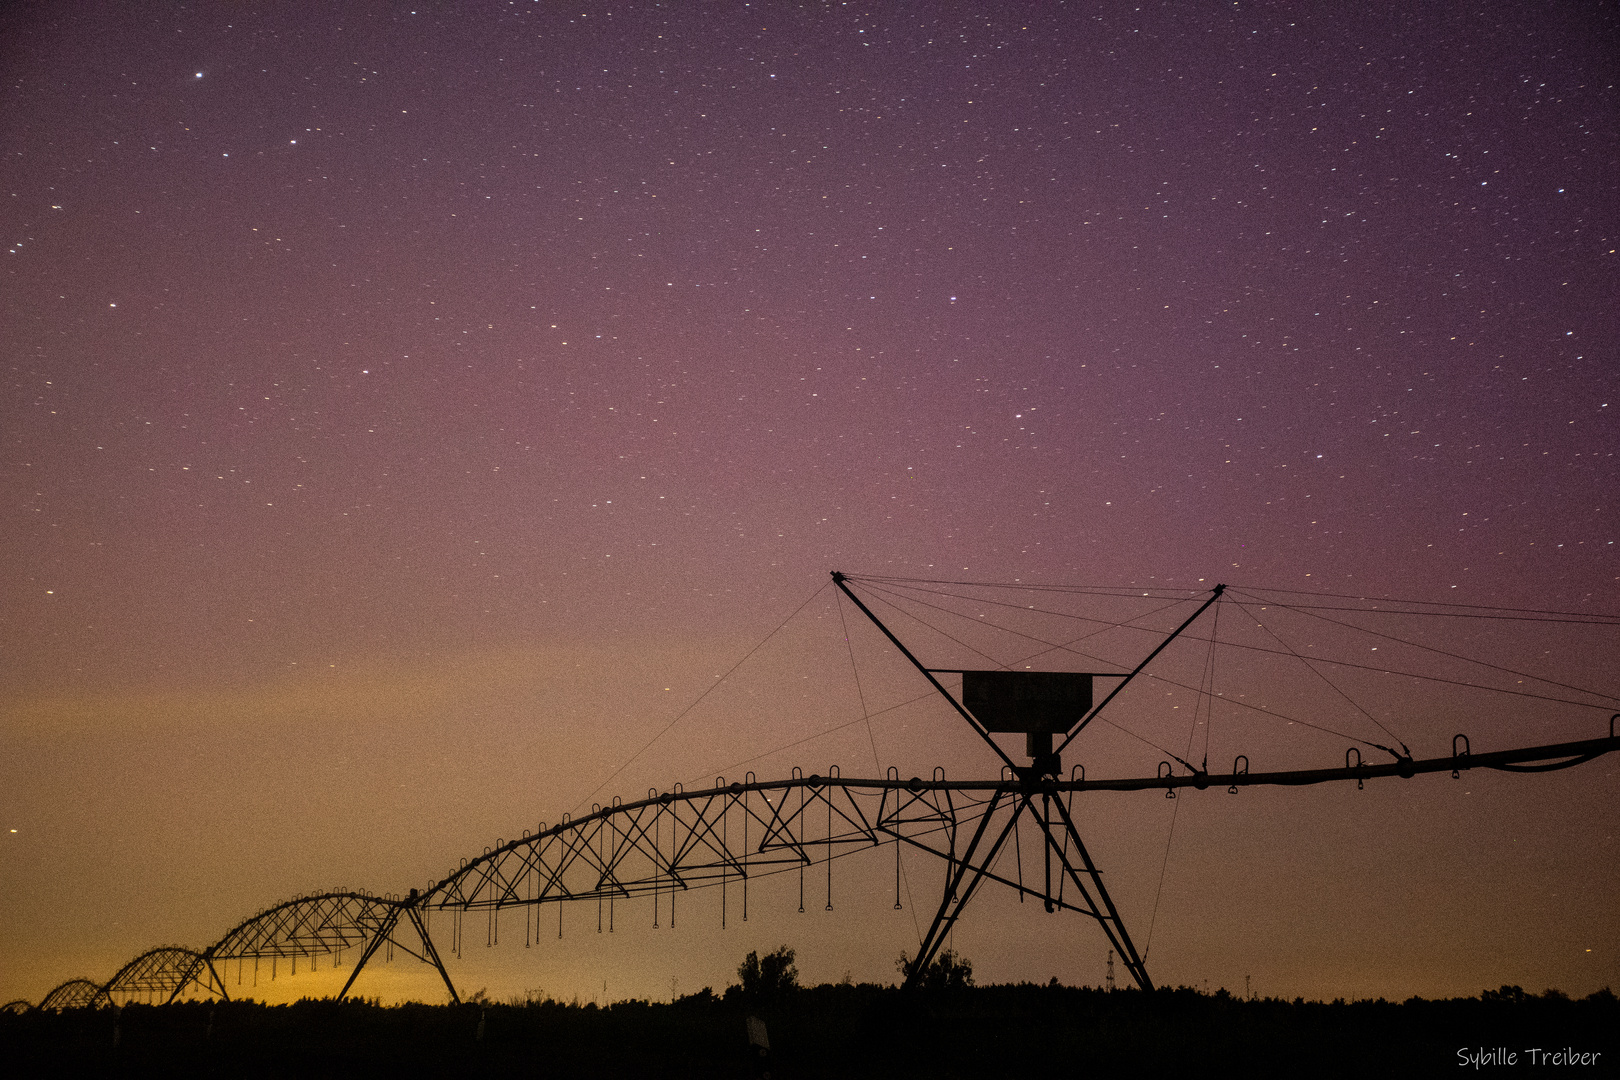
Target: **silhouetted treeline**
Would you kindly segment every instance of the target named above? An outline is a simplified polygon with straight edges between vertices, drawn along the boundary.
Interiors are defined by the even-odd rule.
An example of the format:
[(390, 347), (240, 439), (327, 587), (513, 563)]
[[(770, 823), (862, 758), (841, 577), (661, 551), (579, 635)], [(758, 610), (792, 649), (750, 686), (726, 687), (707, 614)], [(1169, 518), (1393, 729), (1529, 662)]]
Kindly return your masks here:
[[(1553, 1068), (1562, 1075), (1615, 1075), (1620, 1002), (1606, 990), (1579, 1001), (1506, 987), (1471, 999), (1332, 1002), (1250, 1000), (1183, 989), (1138, 992), (1021, 984), (903, 993), (892, 986), (842, 984), (792, 989), (763, 1000), (732, 986), (724, 995), (705, 990), (672, 1003), (622, 1002), (603, 1008), (552, 1001), (384, 1006), (362, 1001), (309, 1000), (275, 1007), (247, 1001), (0, 1015), (0, 1061), (13, 1076), (145, 1075), (206, 1076), (430, 1076), (749, 1077), (769, 1072), (772, 1077), (1003, 1077), (1047, 1069), (1060, 1076), (1086, 1075), (1417, 1076), (1479, 1072), (1462, 1055), (1514, 1053), (1516, 1066), (1536, 1065), (1529, 1053), (1597, 1054), (1590, 1067)], [(764, 1059), (749, 1044), (744, 1021), (752, 1014), (765, 1020), (771, 1050)], [(1508, 1062), (1485, 1058), (1484, 1072)]]

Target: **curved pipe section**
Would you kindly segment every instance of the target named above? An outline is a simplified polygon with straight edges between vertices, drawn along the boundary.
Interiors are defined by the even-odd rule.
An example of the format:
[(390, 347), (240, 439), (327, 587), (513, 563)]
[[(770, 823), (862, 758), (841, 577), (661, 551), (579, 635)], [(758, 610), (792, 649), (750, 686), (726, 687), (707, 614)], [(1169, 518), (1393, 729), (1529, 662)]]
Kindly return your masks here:
[[(405, 899), (347, 891), (337, 891), (297, 897), (263, 910), (230, 930), (205, 953), (209, 960), (291, 959), (295, 973), (298, 957), (308, 958), (312, 969), (321, 953), (330, 954), (339, 962), (345, 949), (357, 949), (361, 952), (338, 998), (344, 998), (365, 965), (385, 943), (437, 968), (455, 1002), (460, 1000), (432, 942), (422, 915), (423, 898), (413, 890)], [(402, 917), (415, 930), (416, 948), (399, 939), (397, 934)]]
[(388, 931), (396, 920), (403, 901), (350, 891), (338, 891), (297, 897), (258, 912), (231, 929), (206, 951), (213, 960), (238, 959), (309, 957), (363, 946), (376, 934)]
[(109, 1007), (112, 1003), (101, 985), (84, 978), (75, 978), (58, 985), (46, 995), (37, 1008), (48, 1011), (60, 1011), (66, 1009)]
[(163, 946), (145, 952), (128, 962), (105, 984), (103, 991), (113, 1003), (122, 1005), (138, 1000), (150, 1003), (155, 1000), (172, 1001), (189, 985), (195, 982), (200, 989), (227, 998), (222, 983), (215, 974), (205, 955), (182, 946)]
[[(440, 909), (492, 908), (578, 899), (613, 899), (745, 881), (753, 877), (798, 870), (889, 841), (904, 840), (944, 855), (946, 835), (965, 817), (971, 822), (995, 790), (1018, 781), (951, 784), (939, 773), (932, 781), (842, 778), (836, 770), (808, 776), (797, 773), (787, 780), (728, 784), (720, 777), (714, 787), (691, 791), (650, 792), (646, 799), (595, 807), (589, 813), (497, 845), (455, 869), (422, 892), (423, 905)], [(985, 793), (983, 798), (951, 802), (951, 788)]]

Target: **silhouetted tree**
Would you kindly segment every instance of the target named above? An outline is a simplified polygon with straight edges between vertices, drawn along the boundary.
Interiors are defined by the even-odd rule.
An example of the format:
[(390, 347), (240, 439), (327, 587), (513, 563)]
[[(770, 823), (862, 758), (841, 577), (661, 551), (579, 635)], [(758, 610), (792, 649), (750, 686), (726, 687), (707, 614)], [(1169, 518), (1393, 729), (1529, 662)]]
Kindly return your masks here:
[[(971, 962), (948, 948), (937, 953), (934, 959), (921, 973), (915, 984), (918, 989), (934, 991), (953, 991), (972, 987), (974, 982)], [(913, 964), (907, 953), (901, 952), (896, 965), (903, 977), (909, 977)]]
[(798, 973), (795, 963), (795, 950), (784, 944), (762, 958), (751, 950), (737, 970), (744, 996), (761, 1001), (777, 1001), (798, 989)]

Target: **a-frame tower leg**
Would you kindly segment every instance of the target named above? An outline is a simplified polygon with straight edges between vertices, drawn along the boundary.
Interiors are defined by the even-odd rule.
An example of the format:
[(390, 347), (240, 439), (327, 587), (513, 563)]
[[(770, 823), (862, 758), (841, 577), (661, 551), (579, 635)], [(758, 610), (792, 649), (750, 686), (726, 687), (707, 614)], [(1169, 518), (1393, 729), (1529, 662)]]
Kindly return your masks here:
[(453, 1004), (460, 1004), (460, 998), (432, 942), (418, 907), (413, 905), (405, 909), (421, 940), (424, 955), (438, 970), (450, 994)]
[(390, 937), (397, 923), (402, 909), (396, 906), (391, 911), (378, 931), (368, 943), (353, 967), (351, 973), (337, 997), (340, 1001), (344, 999), (364, 966), (382, 944)]
[[(1080, 910), (1096, 919), (1140, 988), (1151, 991), (1154, 986), (1096, 866), (1061, 800), (1043, 800), (1043, 804), (1056, 805), (1061, 821), (1056, 822), (1036, 810), (1029, 791), (1018, 795), (1008, 821), (999, 828), (992, 843), (980, 850), (1003, 793), (994, 794), (969, 845), (949, 877), (941, 903), (914, 961), (908, 966), (903, 988), (915, 987), (991, 868), (1026, 810), (1043, 833), (1048, 867), (1055, 858), (1061, 875), (1078, 890), (1086, 905)], [(1049, 911), (1062, 907), (1076, 908), (1053, 897), (1050, 871), (1041, 894)], [(1079, 855), (1077, 866), (1058, 839), (1064, 835)]]
[(1055, 798), (1052, 802), (1061, 816), (1065, 833), (1076, 849), (1084, 866), (1084, 873), (1106, 911), (1099, 910), (1077, 868), (1070, 863), (1066, 854), (1058, 848), (1049, 822), (1042, 822), (1047, 844), (1058, 853), (1064, 871), (1079, 890), (1133, 977), (1144, 991), (1155, 989), (1145, 967), (1145, 962), (1138, 953), (1092, 859), (1062, 801)]
[[(999, 790), (993, 796), (966, 851), (958, 861), (954, 873), (949, 877), (940, 906), (919, 948), (917, 956), (908, 966), (902, 987), (908, 989), (914, 987), (927, 967), (933, 960), (944, 940), (972, 896), (987, 870), (991, 866), (1017, 821), (1022, 806), (1017, 807), (981, 861), (975, 866), (974, 856), (987, 831), (1001, 797)], [(971, 872), (972, 877), (963, 888), (963, 882)]]

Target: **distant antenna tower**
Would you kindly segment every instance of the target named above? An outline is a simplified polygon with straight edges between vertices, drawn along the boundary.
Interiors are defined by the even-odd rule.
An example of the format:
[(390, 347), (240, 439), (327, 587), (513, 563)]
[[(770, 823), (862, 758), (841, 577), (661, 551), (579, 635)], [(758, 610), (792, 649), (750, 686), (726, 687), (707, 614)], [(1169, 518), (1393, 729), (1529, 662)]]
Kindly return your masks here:
[(1115, 991), (1114, 960), (1114, 952), (1111, 948), (1108, 952), (1106, 972), (1106, 989), (1110, 992)]

